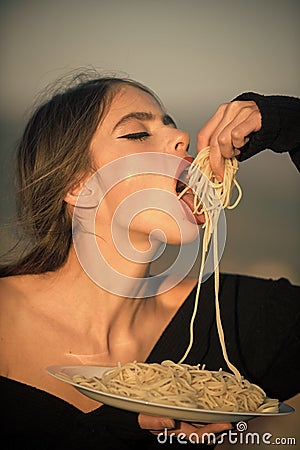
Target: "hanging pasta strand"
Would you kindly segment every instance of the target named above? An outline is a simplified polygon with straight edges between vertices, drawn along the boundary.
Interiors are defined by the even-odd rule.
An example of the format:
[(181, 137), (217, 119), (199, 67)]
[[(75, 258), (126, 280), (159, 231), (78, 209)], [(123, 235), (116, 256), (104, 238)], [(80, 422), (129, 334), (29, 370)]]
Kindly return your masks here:
[[(222, 182), (217, 181), (211, 169), (209, 159), (210, 151), (209, 147), (200, 151), (190, 167), (188, 173), (188, 186), (177, 196), (180, 198), (187, 192), (192, 189), (194, 193), (194, 214), (204, 214), (205, 218), (201, 260), (197, 287), (193, 312), (190, 323), (190, 337), (188, 346), (184, 354), (178, 363), (182, 363), (187, 357), (192, 347), (194, 339), (194, 323), (198, 308), (200, 292), (204, 269), (206, 255), (213, 235), (213, 256), (215, 272), (214, 274), (215, 280), (214, 284), (215, 294), (215, 306), (218, 335), (224, 359), (228, 367), (234, 374), (238, 380), (242, 379), (241, 375), (237, 368), (230, 361), (227, 352), (224, 333), (221, 320), (219, 301), (219, 274), (217, 240), (217, 230), (219, 215), (221, 209), (232, 209), (236, 207), (240, 201), (242, 196), (242, 190), (235, 177), (238, 167), (238, 162), (235, 157), (231, 158), (225, 160), (224, 176)], [(237, 190), (238, 194), (236, 200), (231, 204), (232, 193), (234, 186)]]

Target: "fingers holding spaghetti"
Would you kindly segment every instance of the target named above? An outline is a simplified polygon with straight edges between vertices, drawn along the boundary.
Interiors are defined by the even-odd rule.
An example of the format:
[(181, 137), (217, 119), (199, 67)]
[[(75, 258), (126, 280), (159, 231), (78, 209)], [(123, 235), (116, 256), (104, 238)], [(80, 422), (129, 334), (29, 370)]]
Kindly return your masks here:
[(240, 153), (239, 149), (243, 147), (248, 142), (250, 133), (257, 131), (261, 128), (261, 114), (255, 102), (251, 101), (234, 101), (236, 102), (226, 103), (221, 105), (216, 112), (200, 131), (198, 135), (197, 144), (198, 151), (201, 151), (204, 147), (210, 146), (210, 162), (212, 170), (218, 180), (222, 180), (224, 173), (224, 159), (236, 156)]

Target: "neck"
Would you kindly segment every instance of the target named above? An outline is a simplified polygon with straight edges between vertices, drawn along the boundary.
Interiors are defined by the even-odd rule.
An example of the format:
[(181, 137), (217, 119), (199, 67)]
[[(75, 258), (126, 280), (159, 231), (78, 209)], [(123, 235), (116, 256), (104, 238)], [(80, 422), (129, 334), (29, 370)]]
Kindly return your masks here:
[[(124, 358), (133, 359), (140, 341), (132, 338), (136, 336), (136, 331), (140, 325), (140, 317), (148, 317), (155, 305), (154, 298), (146, 298), (138, 299), (131, 296), (132, 288), (138, 290), (134, 283), (130, 286), (129, 281), (126, 287), (131, 295), (121, 296), (106, 290), (92, 281), (82, 268), (75, 251), (71, 248), (67, 262), (59, 271), (49, 274), (49, 281), (59, 294), (59, 302), (52, 293), (45, 304), (55, 318), (64, 323), (74, 336), (74, 342), (78, 341), (72, 351), (72, 358), (86, 364), (93, 363), (109, 364), (111, 357), (120, 360), (124, 352)], [(149, 266), (130, 270), (132, 274), (145, 276)], [(129, 267), (125, 266), (128, 274)]]
[[(114, 234), (117, 238), (112, 239), (110, 232), (102, 232), (97, 236), (84, 230), (80, 229), (76, 232), (74, 239), (74, 246), (78, 260), (83, 269), (91, 280), (104, 291), (122, 298), (142, 298), (146, 296), (146, 288), (148, 284), (150, 263), (155, 257), (162, 244), (157, 240), (149, 244), (149, 240), (143, 236), (135, 235), (133, 240), (124, 229), (120, 228)], [(148, 296), (153, 296), (154, 292), (149, 291)]]

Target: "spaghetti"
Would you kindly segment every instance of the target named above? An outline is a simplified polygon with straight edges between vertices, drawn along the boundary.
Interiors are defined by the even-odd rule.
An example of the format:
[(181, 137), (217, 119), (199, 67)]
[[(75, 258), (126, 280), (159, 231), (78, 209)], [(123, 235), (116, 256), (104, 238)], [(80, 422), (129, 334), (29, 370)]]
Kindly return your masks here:
[[(220, 312), (218, 292), (219, 292), (219, 272), (218, 259), (217, 236), (217, 226), (219, 214), (221, 208), (233, 209), (237, 206), (242, 196), (242, 191), (235, 177), (238, 167), (238, 163), (235, 157), (225, 160), (225, 165), (224, 176), (222, 182), (217, 181), (211, 169), (209, 161), (209, 146), (199, 152), (189, 169), (189, 185), (177, 196), (180, 198), (192, 188), (194, 195), (194, 214), (204, 214), (205, 218), (201, 260), (200, 268), (193, 312), (190, 324), (190, 341), (185, 353), (179, 362), (182, 363), (186, 358), (193, 344), (193, 328), (198, 306), (206, 254), (213, 234), (213, 255), (215, 271), (215, 304), (217, 328), (220, 342), (224, 358), (229, 369), (233, 372), (237, 379), (241, 381), (242, 377), (238, 370), (229, 360), (226, 347)], [(232, 190), (235, 185), (238, 195), (234, 203), (230, 205)]]
[(72, 378), (78, 385), (113, 394), (153, 403), (166, 404), (179, 407), (239, 412), (256, 411), (267, 412), (278, 411), (278, 400), (266, 400), (266, 395), (262, 389), (246, 380), (239, 380), (232, 374), (221, 371), (210, 371), (186, 364), (177, 364), (171, 361), (164, 361), (160, 364), (156, 363), (151, 364), (132, 362), (123, 365), (119, 364), (117, 368), (109, 369), (100, 377), (87, 378), (77, 375)]

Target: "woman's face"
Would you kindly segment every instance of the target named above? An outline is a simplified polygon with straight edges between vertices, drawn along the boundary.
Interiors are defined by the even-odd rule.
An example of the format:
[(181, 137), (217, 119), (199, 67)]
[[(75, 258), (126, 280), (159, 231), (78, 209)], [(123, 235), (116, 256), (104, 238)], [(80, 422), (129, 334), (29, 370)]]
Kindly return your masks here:
[[(177, 244), (182, 242), (182, 226), (191, 227), (191, 241), (197, 227), (188, 220), (187, 212), (177, 198), (176, 191), (176, 182), (173, 177), (168, 176), (162, 167), (161, 174), (157, 166), (155, 174), (151, 168), (153, 164), (153, 158), (149, 158), (149, 173), (145, 173), (145, 161), (147, 165), (148, 152), (165, 155), (167, 164), (169, 155), (178, 157), (182, 159), (186, 157), (189, 143), (189, 134), (177, 129), (173, 121), (165, 112), (151, 95), (133, 86), (124, 85), (115, 96), (107, 114), (95, 133), (91, 146), (92, 156), (97, 169), (102, 168), (109, 164), (112, 176), (116, 176), (116, 171), (120, 170), (120, 182), (107, 191), (98, 209), (96, 224), (104, 231), (103, 227), (111, 227), (112, 220), (121, 227), (127, 227), (131, 239), (136, 242), (137, 247), (143, 248), (143, 242), (149, 242), (149, 234), (155, 230), (160, 229), (165, 236), (166, 241), (171, 244)], [(132, 156), (144, 154), (142, 169), (139, 175), (124, 177), (132, 168)], [(160, 195), (159, 207), (148, 207), (156, 200)], [(134, 163), (136, 174), (139, 162)], [(121, 163), (117, 166), (115, 162), (121, 158)], [(101, 188), (105, 190), (105, 179)], [(139, 197), (134, 196), (138, 191)], [(101, 169), (99, 173), (101, 178)]]

